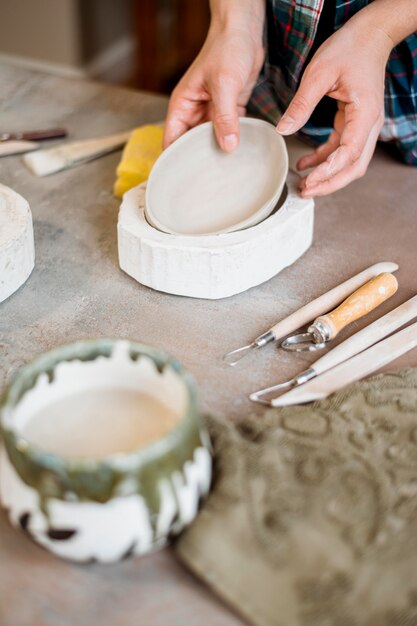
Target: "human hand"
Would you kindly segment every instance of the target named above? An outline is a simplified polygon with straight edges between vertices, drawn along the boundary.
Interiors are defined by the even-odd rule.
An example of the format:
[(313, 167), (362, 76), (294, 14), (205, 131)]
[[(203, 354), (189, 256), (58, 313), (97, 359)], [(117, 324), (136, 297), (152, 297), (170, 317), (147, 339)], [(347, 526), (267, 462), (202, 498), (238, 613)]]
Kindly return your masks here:
[(298, 90), (276, 129), (283, 135), (292, 134), (304, 126), (319, 101), (326, 95), (338, 101), (338, 109), (334, 121), (334, 128), (327, 142), (321, 145), (312, 153), (301, 158), (297, 164), (297, 169), (302, 170), (314, 167), (313, 171), (301, 181), (300, 190), (303, 197), (326, 195), (345, 186), (365, 174), (373, 153), (384, 119), (384, 84), (385, 68), (393, 43), (385, 32), (362, 22), (360, 11), (337, 31), (319, 48), (306, 69)]
[(231, 153), (239, 144), (239, 116), (245, 115), (245, 108), (263, 63), (264, 53), (262, 42), (262, 26), (253, 29), (253, 23), (246, 25), (221, 27), (213, 24), (204, 45), (196, 59), (172, 93), (165, 125), (164, 149), (189, 129), (205, 121), (213, 120), (217, 141), (223, 150)]

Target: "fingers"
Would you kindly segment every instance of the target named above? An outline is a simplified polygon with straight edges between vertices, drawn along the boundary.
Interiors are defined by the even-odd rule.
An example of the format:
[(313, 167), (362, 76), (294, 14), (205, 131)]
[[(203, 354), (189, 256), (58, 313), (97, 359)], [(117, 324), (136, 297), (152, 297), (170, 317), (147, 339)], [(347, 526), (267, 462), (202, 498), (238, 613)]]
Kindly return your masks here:
[(227, 152), (233, 151), (239, 145), (239, 115), (245, 115), (245, 107), (238, 103), (240, 87), (237, 81), (231, 77), (216, 76), (215, 82), (207, 86), (207, 90), (197, 94), (181, 87), (181, 82), (171, 97), (166, 120), (164, 132), (163, 147), (166, 148), (188, 130), (198, 124), (211, 118), (213, 121), (216, 138), (221, 148)]
[(323, 181), (328, 180), (343, 170), (355, 165), (359, 160), (362, 154), (374, 124), (375, 120), (369, 117), (366, 107), (353, 102), (346, 105), (344, 110), (345, 122), (343, 130), (340, 139), (340, 146), (329, 155), (324, 162), (315, 169), (307, 178), (307, 186), (316, 184)]
[(314, 197), (326, 195), (344, 187), (354, 180), (363, 176), (365, 173), (374, 151), (380, 130), (380, 126), (378, 122), (372, 127), (360, 158), (354, 164), (344, 168), (340, 171), (327, 179), (309, 183), (309, 176), (301, 182), (300, 190), (302, 197)]
[(213, 121), (216, 137), (219, 144), (222, 149), (227, 152), (231, 152), (236, 149), (239, 143), (239, 127), (238, 108), (239, 86), (237, 82), (230, 77), (218, 77), (216, 83), (213, 87), (211, 92), (213, 111)]
[(171, 96), (164, 128), (163, 148), (166, 148), (188, 130), (201, 121), (199, 118), (201, 115), (199, 101), (193, 99), (188, 95), (186, 90), (181, 89), (181, 82)]
[[(328, 193), (334, 188), (330, 181), (335, 180), (336, 189), (363, 175), (365, 170), (372, 155), (382, 122), (382, 116), (375, 109), (373, 114), (365, 99), (362, 105), (359, 100), (348, 103), (344, 108), (344, 124), (340, 139), (340, 145), (326, 157), (304, 181), (303, 186), (305, 193), (312, 192), (317, 195), (320, 185), (323, 184), (322, 190), (329, 190), (324, 193)], [(372, 149), (365, 164), (363, 156), (368, 152), (367, 147), (371, 138)], [(345, 171), (346, 176), (337, 176)]]
[(317, 147), (313, 153), (306, 155), (299, 159), (296, 166), (297, 170), (301, 171), (318, 165), (324, 161), (340, 144), (340, 135), (335, 131), (333, 131), (326, 142)]
[(306, 124), (316, 106), (322, 98), (331, 88), (330, 75), (323, 71), (317, 72), (310, 64), (303, 76), (298, 90), (283, 116), (277, 126), (277, 131), (284, 135), (293, 134)]
[(173, 114), (168, 115), (165, 122), (163, 140), (163, 148), (166, 148), (188, 130), (189, 126), (183, 121)]

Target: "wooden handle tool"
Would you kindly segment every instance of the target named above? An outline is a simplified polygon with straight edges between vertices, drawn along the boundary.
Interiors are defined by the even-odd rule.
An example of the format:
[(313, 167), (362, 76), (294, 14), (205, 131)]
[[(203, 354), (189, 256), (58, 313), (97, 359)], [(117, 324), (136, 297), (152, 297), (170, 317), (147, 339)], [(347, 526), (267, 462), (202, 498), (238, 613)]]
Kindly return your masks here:
[(331, 312), (318, 317), (308, 328), (307, 332), (289, 337), (282, 343), (282, 347), (287, 350), (306, 351), (321, 349), (329, 341), (335, 338), (347, 325), (369, 313), (393, 295), (398, 290), (398, 282), (393, 274), (385, 272), (375, 277), (351, 294), (344, 302)]
[(286, 336), (309, 323), (313, 319), (336, 306), (354, 291), (379, 274), (387, 272), (395, 272), (398, 268), (398, 264), (391, 262), (380, 262), (369, 267), (312, 301), (278, 322), (268, 330), (247, 345), (227, 353), (223, 358), (227, 364), (233, 366), (253, 349), (261, 348), (271, 342)]
[(251, 400), (265, 405), (272, 406), (278, 395), (283, 391), (303, 385), (314, 378), (356, 355), (394, 332), (417, 316), (417, 294), (410, 299), (359, 331), (322, 356), (307, 369), (301, 372), (289, 380), (274, 385), (254, 392), (249, 396)]

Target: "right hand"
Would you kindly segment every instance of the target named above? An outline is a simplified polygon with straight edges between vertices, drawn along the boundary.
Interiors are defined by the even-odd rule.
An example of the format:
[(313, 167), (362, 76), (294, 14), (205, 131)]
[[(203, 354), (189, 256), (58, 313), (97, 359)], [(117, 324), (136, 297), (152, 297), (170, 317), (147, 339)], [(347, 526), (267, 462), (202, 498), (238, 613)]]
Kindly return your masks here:
[(201, 123), (209, 120), (213, 121), (217, 140), (221, 148), (227, 152), (233, 151), (239, 145), (239, 116), (245, 116), (246, 106), (263, 63), (264, 53), (262, 42), (262, 29), (255, 36), (249, 28), (237, 27), (218, 28), (212, 26), (201, 51), (173, 92), (171, 97), (165, 126), (164, 149), (188, 130)]

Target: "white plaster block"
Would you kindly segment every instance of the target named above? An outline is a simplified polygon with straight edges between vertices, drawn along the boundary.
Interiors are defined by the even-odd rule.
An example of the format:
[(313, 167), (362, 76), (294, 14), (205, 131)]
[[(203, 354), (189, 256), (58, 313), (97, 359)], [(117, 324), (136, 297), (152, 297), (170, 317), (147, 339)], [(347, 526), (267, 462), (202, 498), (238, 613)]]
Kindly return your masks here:
[(199, 298), (218, 299), (234, 295), (266, 281), (297, 260), (311, 246), (313, 234), (314, 204), (312, 199), (301, 199), (296, 190), (298, 177), (290, 172), (287, 182), (288, 195), (281, 208), (259, 224), (244, 230), (216, 235), (182, 236), (164, 233), (151, 226), (145, 218), (144, 210), (146, 182), (126, 193), (119, 212), (118, 231), (119, 262), (121, 269), (141, 283), (154, 289), (173, 294)]
[(12, 294), (26, 281), (33, 269), (35, 259), (32, 217), (28, 202), (21, 196), (8, 187), (0, 184), (0, 303)]

